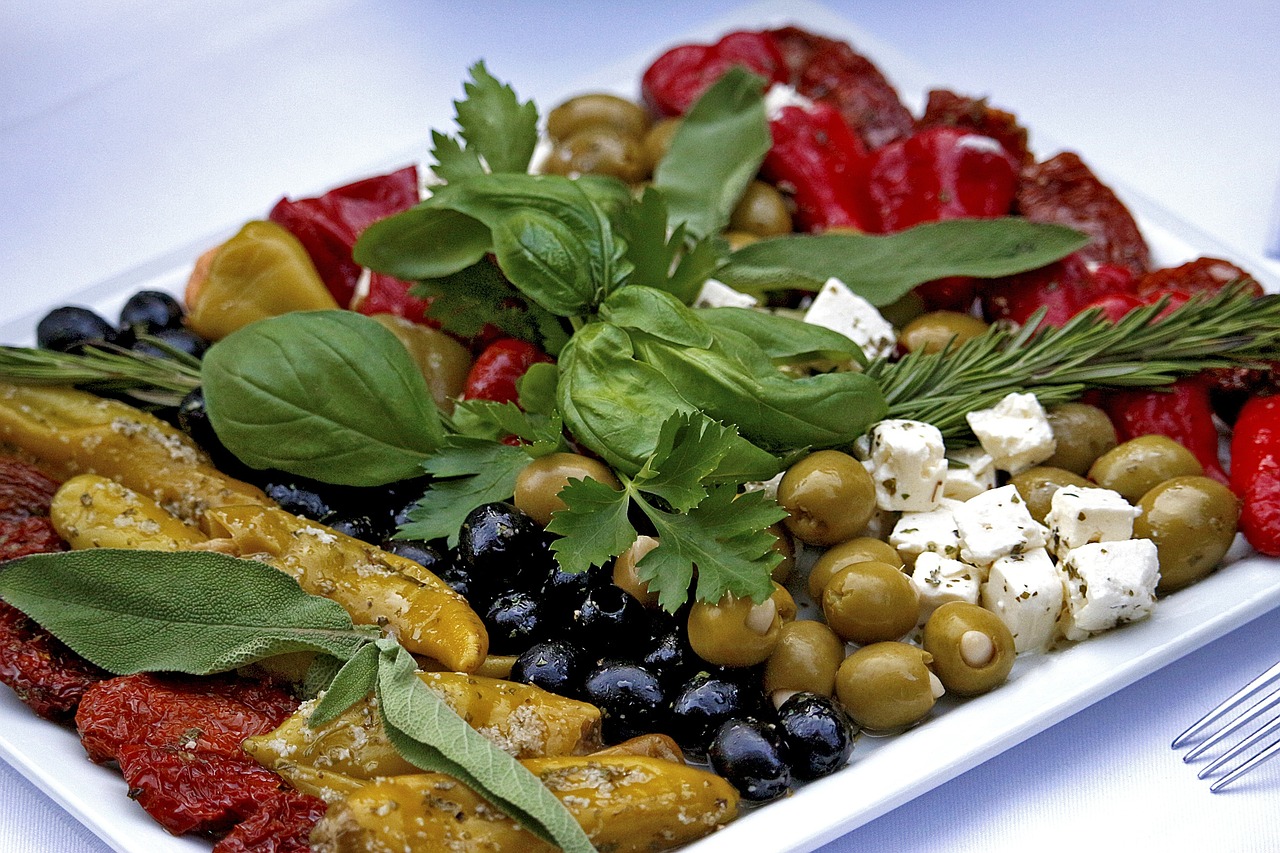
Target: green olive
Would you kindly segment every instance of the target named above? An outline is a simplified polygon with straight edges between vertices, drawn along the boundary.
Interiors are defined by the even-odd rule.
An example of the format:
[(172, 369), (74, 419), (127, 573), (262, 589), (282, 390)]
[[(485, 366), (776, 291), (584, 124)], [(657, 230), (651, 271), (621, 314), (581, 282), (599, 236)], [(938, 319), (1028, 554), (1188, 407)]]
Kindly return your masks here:
[(670, 148), (671, 142), (680, 125), (681, 120), (676, 116), (659, 120), (652, 126), (644, 137), (642, 145), (650, 171), (656, 170), (659, 163), (666, 155)]
[(1007, 678), (1013, 666), (1016, 654), (1014, 638), (1005, 623), (991, 611), (967, 602), (955, 601), (941, 605), (925, 623), (922, 646), (933, 657), (932, 668), (948, 691), (966, 696), (984, 693), (1002, 684)]
[(735, 251), (745, 246), (760, 241), (759, 235), (744, 231), (727, 230), (720, 235), (728, 244), (731, 250)]
[(915, 627), (919, 617), (919, 594), (907, 576), (899, 567), (886, 563), (870, 561), (852, 564), (835, 573), (823, 591), (822, 608), (828, 625), (843, 639), (861, 644), (900, 639)]
[(960, 312), (940, 310), (919, 315), (904, 326), (899, 336), (899, 343), (909, 351), (914, 352), (937, 353), (949, 344), (953, 348), (985, 333), (990, 326), (982, 320)]
[(455, 399), (461, 396), (472, 361), (469, 351), (450, 335), (438, 330), (393, 314), (373, 314), (371, 318), (390, 330), (404, 346), (426, 381), (436, 403), (445, 414), (453, 414)]
[(554, 512), (564, 508), (565, 504), (559, 497), (560, 491), (572, 480), (592, 479), (616, 490), (622, 487), (610, 469), (600, 461), (578, 454), (558, 452), (546, 455), (532, 461), (523, 468), (517, 476), (513, 501), (516, 507), (542, 525), (547, 524)]
[(786, 583), (794, 571), (796, 564), (795, 546), (790, 534), (780, 522), (767, 528), (768, 532), (774, 534), (775, 538), (772, 548), (782, 556), (782, 560), (772, 569), (771, 579), (778, 583)]
[(1041, 464), (1067, 470), (1083, 476), (1100, 456), (1117, 446), (1118, 440), (1113, 424), (1107, 414), (1100, 408), (1083, 403), (1074, 402), (1058, 405), (1046, 411), (1054, 436), (1056, 445), (1055, 453)]
[(731, 213), (728, 229), (754, 234), (761, 237), (777, 236), (791, 233), (793, 226), (791, 215), (784, 197), (773, 185), (755, 179), (749, 184)]
[(880, 314), (896, 328), (903, 328), (913, 320), (925, 312), (925, 304), (922, 297), (915, 290), (911, 290), (890, 304), (878, 307)]
[(549, 173), (573, 177), (586, 174), (605, 175), (630, 183), (640, 182), (649, 174), (648, 164), (641, 144), (633, 138), (604, 127), (588, 127), (557, 143), (543, 164), (543, 170)]
[(659, 602), (659, 594), (649, 589), (647, 582), (640, 580), (637, 571), (637, 565), (642, 558), (659, 545), (658, 538), (639, 534), (633, 544), (615, 558), (612, 575), (613, 583), (628, 593), (645, 607), (656, 607)]
[(808, 580), (808, 591), (815, 602), (820, 602), (823, 592), (831, 578), (840, 570), (856, 563), (876, 561), (902, 567), (905, 563), (895, 548), (884, 541), (870, 537), (862, 536), (839, 543), (829, 548), (816, 560), (811, 568)]
[(832, 694), (837, 671), (845, 656), (844, 642), (826, 625), (815, 620), (798, 620), (782, 625), (778, 644), (766, 662), (763, 680), (765, 692), (771, 695), (778, 690), (806, 691), (828, 696)]
[(778, 502), (789, 514), (784, 522), (790, 532), (805, 543), (817, 545), (832, 545), (855, 536), (865, 527), (875, 510), (875, 487), (870, 475), (858, 460), (848, 454), (833, 450), (821, 450), (804, 457), (785, 472), (779, 484), (777, 495)]
[(782, 622), (776, 602), (771, 597), (758, 606), (749, 599), (727, 595), (715, 604), (699, 601), (694, 603), (689, 612), (687, 627), (690, 646), (703, 660), (715, 665), (735, 667), (753, 666), (766, 660), (777, 645), (781, 631)]
[(1182, 588), (1209, 574), (1220, 563), (1236, 536), (1240, 504), (1233, 492), (1223, 484), (1204, 476), (1182, 476), (1164, 481), (1142, 496), (1137, 505), (1143, 512), (1134, 522), (1133, 537), (1150, 539), (1156, 544), (1161, 575), (1156, 592), (1163, 594)]
[(870, 731), (887, 733), (901, 730), (920, 721), (928, 714), (943, 691), (942, 685), (928, 668), (933, 658), (925, 650), (904, 643), (886, 642), (864, 646), (847, 657), (837, 671), (835, 689), (837, 697), (855, 723)]
[(1151, 489), (1163, 481), (1180, 476), (1201, 476), (1204, 472), (1202, 465), (1189, 450), (1167, 436), (1154, 434), (1135, 438), (1118, 445), (1098, 458), (1089, 469), (1088, 478), (1102, 487), (1112, 489), (1134, 504)]
[(1045, 465), (1040, 465), (1022, 472), (1012, 477), (1011, 481), (1026, 504), (1029, 512), (1038, 523), (1045, 524), (1045, 516), (1050, 511), (1053, 494), (1060, 488), (1066, 486), (1093, 487), (1088, 480), (1070, 471)]
[(564, 140), (587, 128), (604, 127), (626, 136), (641, 139), (649, 128), (650, 120), (648, 113), (636, 103), (611, 94), (593, 93), (571, 98), (553, 109), (547, 117), (547, 134), (554, 141)]
[(773, 582), (774, 592), (770, 598), (775, 604), (779, 617), (784, 624), (795, 620), (798, 614), (798, 605), (788, 589), (775, 581)]

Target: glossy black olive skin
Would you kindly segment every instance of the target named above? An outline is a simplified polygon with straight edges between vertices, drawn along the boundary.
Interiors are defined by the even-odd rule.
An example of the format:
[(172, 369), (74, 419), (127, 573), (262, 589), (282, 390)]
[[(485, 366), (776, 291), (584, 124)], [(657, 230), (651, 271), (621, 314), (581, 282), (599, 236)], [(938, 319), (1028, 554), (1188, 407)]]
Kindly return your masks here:
[(708, 753), (709, 761), (713, 770), (733, 784), (743, 798), (755, 802), (764, 802), (775, 799), (787, 793), (791, 783), (791, 773), (784, 754), (784, 748), (773, 726), (752, 718), (739, 718), (726, 721), (716, 733)]
[(404, 539), (387, 539), (382, 542), (381, 548), (385, 551), (416, 562), (438, 577), (445, 571), (452, 562), (450, 553), (444, 540), (428, 541)]
[(569, 625), (572, 621), (574, 613), (578, 610), (591, 590), (611, 583), (607, 572), (596, 566), (584, 572), (573, 573), (564, 571), (553, 559), (553, 564), (544, 578), (539, 591), (550, 624), (563, 627)]
[(491, 602), (492, 596), (487, 594), (482, 597), (480, 593), (481, 586), (474, 583), (470, 570), (456, 560), (451, 560), (438, 571), (432, 570), (443, 582), (460, 595), (467, 599), (473, 609), (479, 610), (486, 609)]
[(470, 569), (473, 580), (497, 592), (509, 589), (535, 590), (550, 571), (552, 559), (541, 527), (510, 503), (492, 502), (477, 507), (468, 514), (460, 528), (457, 549), (458, 559)]
[(36, 328), (37, 347), (62, 352), (77, 352), (84, 345), (94, 343), (117, 343), (120, 337), (115, 327), (95, 312), (89, 309), (77, 306), (62, 306), (52, 310), (39, 321)]
[(134, 294), (127, 300), (120, 313), (119, 322), (122, 328), (153, 334), (162, 329), (177, 329), (182, 325), (184, 311), (181, 305), (175, 298), (164, 292), (144, 290)]
[(844, 766), (852, 752), (855, 740), (854, 726), (842, 709), (828, 697), (801, 691), (789, 697), (778, 709), (778, 728), (785, 746), (793, 774), (800, 779), (809, 780), (828, 775)]
[(647, 648), (640, 657), (640, 662), (653, 671), (668, 685), (673, 686), (678, 685), (686, 679), (696, 659), (684, 633), (679, 627), (659, 632), (651, 638)]
[(391, 531), (390, 520), (381, 513), (375, 511), (371, 513), (360, 513), (344, 514), (329, 518), (325, 523), (335, 531), (371, 544), (375, 544), (383, 540)]
[(484, 620), (489, 636), (491, 653), (504, 655), (521, 653), (531, 646), (540, 636), (541, 618), (539, 603), (535, 597), (526, 591), (515, 590), (499, 594), (485, 611)]
[(716, 677), (704, 671), (696, 674), (683, 685), (671, 700), (669, 732), (685, 752), (697, 758), (705, 756), (709, 749), (712, 739), (723, 724), (729, 720), (746, 716), (752, 703), (744, 686), (732, 680)]
[(512, 668), (510, 680), (537, 686), (554, 693), (572, 698), (582, 696), (584, 677), (586, 673), (587, 656), (584, 650), (565, 641), (551, 640), (534, 644), (518, 656)]
[(629, 662), (610, 659), (603, 662), (590, 672), (584, 681), (583, 698), (601, 709), (603, 737), (606, 743), (617, 743), (639, 735), (663, 730), (667, 703), (665, 692), (657, 676), (644, 667)]
[(613, 655), (630, 657), (641, 649), (647, 636), (648, 621), (646, 609), (621, 588), (609, 584), (590, 589), (578, 608), (574, 611), (567, 638), (593, 649), (606, 649)]
[[(158, 329), (148, 334), (176, 350), (197, 359), (202, 358), (209, 345), (208, 341), (191, 331), (184, 328), (175, 329)], [(148, 341), (136, 341), (130, 348), (136, 352), (159, 358), (173, 358), (171, 354), (159, 346)]]

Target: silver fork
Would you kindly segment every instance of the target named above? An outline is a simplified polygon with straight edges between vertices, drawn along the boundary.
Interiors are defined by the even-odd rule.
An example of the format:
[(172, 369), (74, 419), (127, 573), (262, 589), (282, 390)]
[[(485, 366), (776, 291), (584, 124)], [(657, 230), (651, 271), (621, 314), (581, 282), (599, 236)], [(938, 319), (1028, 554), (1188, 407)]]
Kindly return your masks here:
[[(1280, 729), (1280, 662), (1278, 662), (1221, 703), (1173, 740), (1171, 746), (1175, 749), (1195, 744), (1183, 757), (1183, 762), (1190, 762), (1233, 736), (1244, 736), (1197, 773), (1198, 778), (1204, 779), (1221, 772), (1225, 773), (1210, 785), (1210, 790), (1216, 793), (1236, 779), (1280, 753), (1280, 739), (1251, 755), (1252, 750)], [(1233, 767), (1227, 766), (1241, 759), (1240, 763)], [(1249, 732), (1250, 727), (1259, 724), (1258, 728)]]

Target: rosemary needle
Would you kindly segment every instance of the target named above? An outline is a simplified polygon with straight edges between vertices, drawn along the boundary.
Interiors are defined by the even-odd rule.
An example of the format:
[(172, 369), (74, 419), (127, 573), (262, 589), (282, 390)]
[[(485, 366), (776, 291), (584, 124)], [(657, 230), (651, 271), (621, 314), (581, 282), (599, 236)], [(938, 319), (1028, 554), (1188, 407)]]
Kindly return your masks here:
[(33, 348), (0, 346), (0, 379), (18, 384), (71, 385), (94, 392), (130, 396), (143, 403), (158, 406), (176, 406), (186, 394), (200, 385), (199, 361), (193, 357), (174, 349), (163, 341), (149, 336), (140, 336), (139, 341), (147, 341), (168, 354), (164, 357), (109, 346), (86, 347), (76, 354)]

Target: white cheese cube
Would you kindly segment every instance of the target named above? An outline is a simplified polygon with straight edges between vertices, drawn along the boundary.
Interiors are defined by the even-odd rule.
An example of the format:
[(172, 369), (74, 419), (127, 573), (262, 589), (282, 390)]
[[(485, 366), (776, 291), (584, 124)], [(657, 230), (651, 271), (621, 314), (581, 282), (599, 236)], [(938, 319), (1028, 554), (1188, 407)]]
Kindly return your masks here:
[(994, 488), (996, 484), (996, 473), (992, 457), (980, 446), (964, 448), (947, 453), (948, 465), (943, 492), (945, 497), (963, 501)]
[(1141, 510), (1133, 506), (1118, 493), (1110, 489), (1069, 486), (1056, 490), (1051, 499), (1051, 508), (1044, 521), (1049, 528), (1049, 548), (1061, 558), (1069, 551), (1089, 543), (1126, 540), (1132, 537), (1133, 521), (1141, 514)]
[(1160, 576), (1156, 544), (1148, 539), (1131, 539), (1123, 541), (1090, 543), (1068, 551), (1057, 567), (1065, 589), (1065, 606), (1059, 621), (1058, 630), (1067, 640), (1081, 640), (1122, 623), (1142, 620), (1152, 613), (1156, 600), (1156, 588)]
[(824, 327), (843, 334), (859, 346), (869, 359), (892, 354), (896, 347), (897, 337), (892, 326), (871, 303), (855, 293), (837, 278), (830, 278), (817, 293), (803, 318), (804, 322)]
[(951, 601), (961, 601), (978, 604), (982, 579), (982, 570), (957, 560), (947, 558), (933, 552), (924, 552), (917, 557), (910, 578), (918, 593), (920, 605), (919, 624), (923, 624), (938, 607)]
[(938, 508), (928, 512), (906, 512), (899, 517), (888, 537), (889, 544), (894, 547), (908, 564), (913, 564), (920, 554), (931, 552), (952, 559), (958, 558), (960, 553), (960, 535), (956, 526), (954, 510), (961, 505), (958, 501), (944, 499)]
[(960, 559), (975, 565), (989, 566), (999, 558), (1046, 546), (1048, 530), (1032, 518), (1025, 502), (1012, 484), (984, 492), (960, 504), (955, 510), (955, 521), (961, 542)]
[(1017, 653), (1040, 653), (1049, 649), (1058, 632), (1056, 626), (1063, 608), (1064, 597), (1063, 584), (1047, 551), (1043, 548), (1035, 548), (1023, 553), (1000, 558), (991, 566), (989, 575), (981, 590), (981, 605), (1000, 617), (1013, 635)]
[(758, 299), (751, 295), (737, 290), (715, 279), (708, 279), (702, 287), (691, 305), (695, 308), (713, 308), (728, 307), (749, 308), (756, 307), (759, 303)]
[(1056, 441), (1045, 411), (1034, 394), (1010, 393), (992, 408), (970, 412), (965, 418), (985, 451), (991, 455), (997, 469), (1017, 474), (1052, 456), (1056, 449)]
[(891, 419), (878, 422), (871, 429), (868, 465), (876, 490), (876, 503), (879, 508), (892, 511), (925, 512), (937, 508), (942, 498), (947, 469), (942, 433), (935, 427), (921, 421)]

